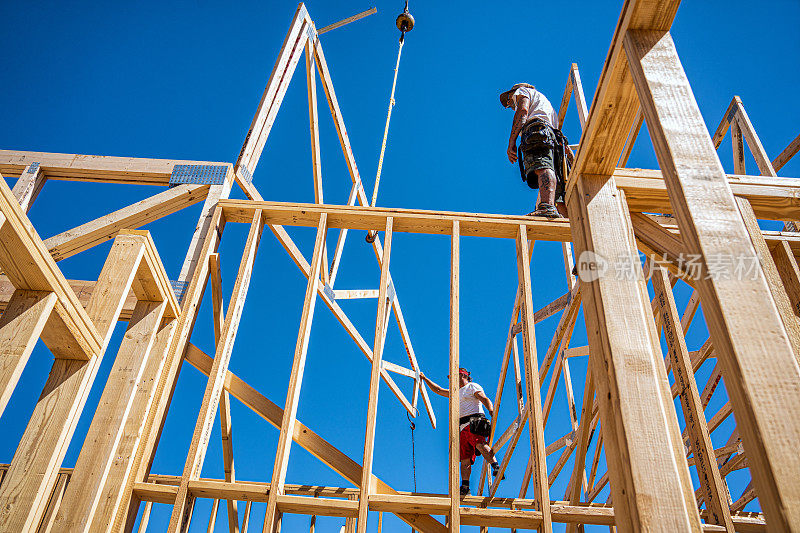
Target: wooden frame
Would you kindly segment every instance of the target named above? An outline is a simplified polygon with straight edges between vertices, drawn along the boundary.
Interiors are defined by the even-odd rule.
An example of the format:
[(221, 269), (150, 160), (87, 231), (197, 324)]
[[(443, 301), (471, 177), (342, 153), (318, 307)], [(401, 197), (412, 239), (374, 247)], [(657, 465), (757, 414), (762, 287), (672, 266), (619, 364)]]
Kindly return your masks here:
[[(771, 161), (740, 98), (734, 97), (713, 137), (708, 134), (669, 32), (679, 1), (625, 2), (593, 101), (587, 105), (577, 64), (572, 64), (558, 114), (561, 126), (573, 96), (582, 133), (567, 189), (568, 221), (506, 215), (369, 207), (319, 35), (372, 13), (364, 12), (317, 31), (304, 5), (299, 4), (235, 164), (0, 150), (0, 173), (18, 179), (13, 189), (0, 182), (0, 413), (6, 407), (38, 338), (54, 355), (53, 369), (10, 464), (0, 468), (0, 529), (8, 531), (117, 531), (146, 530), (153, 503), (172, 504), (169, 532), (186, 531), (198, 497), (213, 499), (208, 528), (213, 530), (221, 500), (226, 500), (229, 531), (239, 533), (239, 501), (246, 502), (241, 530), (246, 532), (253, 501), (267, 504), (263, 530), (279, 531), (283, 513), (342, 517), (349, 531), (367, 532), (370, 511), (393, 514), (420, 532), (458, 531), (462, 525), (553, 530), (553, 523), (564, 523), (570, 532), (590, 523), (634, 531), (800, 531), (800, 463), (795, 446), (800, 437), (800, 237), (793, 222), (800, 219), (800, 184), (776, 173), (800, 148), (800, 136)], [(432, 425), (437, 425), (390, 270), (391, 243), (405, 233), (445, 235), (450, 240), (450, 398), (456, 397), (460, 349), (460, 245), (468, 236), (514, 239), (519, 280), (493, 404), (499, 412), (510, 366), (514, 373), (513, 421), (507, 428), (493, 427), (489, 445), (503, 454), (499, 476), (488, 485), (488, 496), (459, 496), (458, 402), (450, 402), (447, 495), (395, 491), (373, 473), (381, 382), (414, 417), (420, 395)], [(279, 407), (228, 369), (262, 233), (269, 228), (307, 280), (285, 404)], [(360, 465), (296, 419), (310, 335), (318, 299), (328, 307), (371, 364), (363, 456)], [(50, 179), (166, 186), (176, 165), (223, 166), (221, 182), (182, 184), (43, 241), (25, 214)], [(293, 73), (305, 58), (313, 203), (265, 202), (252, 180)], [(208, 378), (181, 476), (166, 476), (149, 472), (184, 359)], [(233, 459), (231, 401), (240, 401), (280, 431), (270, 479), (253, 482), (237, 480)], [(203, 200), (204, 204), (176, 284), (186, 288), (177, 298), (149, 234), (136, 228)], [(340, 205), (325, 204), (316, 79), (320, 78), (352, 183), (348, 198)], [(60, 467), (117, 320), (129, 322), (74, 469)], [(372, 245), (381, 274), (377, 288), (334, 288), (349, 233), (385, 231)], [(565, 294), (538, 310), (533, 308), (532, 248), (537, 240), (561, 241), (566, 277)], [(353, 488), (288, 484), (286, 474), (294, 442), (342, 475)], [(226, 224), (249, 223), (249, 231), (226, 311), (218, 249)], [(113, 238), (112, 247), (97, 281), (67, 280), (56, 262)], [(688, 253), (700, 256), (700, 273), (711, 273), (714, 255), (728, 250), (754, 262), (753, 279), (696, 278), (682, 259)], [(375, 298), (377, 307), (373, 342), (369, 345), (344, 310), (347, 299)], [(221, 422), (224, 479), (204, 479), (200, 474), (217, 412)], [(649, 128), (660, 170), (624, 168), (643, 123)], [(213, 301), (213, 358), (190, 341), (204, 293)], [(408, 357), (408, 367), (384, 359), (384, 343), (393, 313)], [(292, 226), (317, 227), (313, 255), (307, 260), (286, 229)], [(690, 350), (685, 335), (700, 308), (709, 324), (710, 339)], [(615, 279), (591, 269), (612, 257), (630, 258), (629, 278)], [(517, 497), (501, 497), (503, 473), (513, 466), (525, 469)], [(725, 173), (715, 151), (731, 128), (734, 174)], [(726, 476), (746, 469), (752, 480), (737, 498), (730, 497)], [(551, 443), (545, 441), (546, 424), (565, 415), (571, 430)], [(672, 291), (678, 283), (689, 283), (694, 293), (681, 314)], [(582, 310), (589, 346), (569, 346)], [(731, 400), (714, 412), (706, 412), (715, 392), (724, 388)], [(787, 221), (783, 231), (761, 231), (758, 219)], [(747, 175), (744, 163), (746, 143), (761, 175)], [(527, 423), (531, 453), (514, 455)], [(588, 368), (582, 390), (571, 379), (576, 364)], [(551, 339), (546, 351), (536, 355), (536, 333)], [(757, 337), (748, 326), (755, 315), (768, 333)], [(411, 379), (410, 399), (392, 375)], [(249, 199), (228, 199), (234, 181)], [(567, 413), (558, 413), (556, 395), (563, 389)], [(563, 500), (552, 495), (558, 479), (566, 484)], [(757, 497), (763, 513), (742, 512)], [(698, 369), (712, 367), (706, 383), (698, 383)], [(330, 259), (326, 237), (339, 229)], [(561, 313), (551, 333), (543, 320)], [(680, 425), (673, 399), (679, 398), (684, 428)], [(643, 267), (637, 251), (651, 255)], [(489, 476), (484, 464), (479, 491)]]

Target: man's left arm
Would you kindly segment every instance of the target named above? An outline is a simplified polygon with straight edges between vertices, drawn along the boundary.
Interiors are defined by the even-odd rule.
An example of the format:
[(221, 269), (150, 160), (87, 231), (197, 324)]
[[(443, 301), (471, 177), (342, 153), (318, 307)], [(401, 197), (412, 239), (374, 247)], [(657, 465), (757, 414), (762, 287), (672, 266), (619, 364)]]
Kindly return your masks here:
[(516, 162), (518, 157), (517, 154), (516, 141), (521, 131), (528, 113), (530, 102), (526, 96), (518, 95), (516, 99), (515, 113), (512, 125), (507, 151), (507, 155), (509, 160), (512, 164)]
[(491, 400), (487, 397), (483, 391), (475, 391), (474, 395), (486, 408), (489, 413), (491, 419), (493, 417), (493, 405)]

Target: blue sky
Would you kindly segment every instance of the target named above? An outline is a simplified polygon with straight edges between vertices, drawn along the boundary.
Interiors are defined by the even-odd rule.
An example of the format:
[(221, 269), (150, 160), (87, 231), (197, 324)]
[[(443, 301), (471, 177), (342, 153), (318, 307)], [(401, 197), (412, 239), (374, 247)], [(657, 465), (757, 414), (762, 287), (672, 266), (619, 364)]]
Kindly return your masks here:
[[(12, 31), (4, 42), (1, 147), (6, 149), (234, 162), (297, 4), (290, 2), (197, 2), (168, 3), (11, 2), (0, 3), (0, 16)], [(558, 106), (571, 62), (578, 63), (587, 99), (591, 101), (622, 2), (504, 2), (412, 2), (410, 8), (417, 21), (404, 49), (378, 205), (478, 212), (527, 213), (536, 199), (504, 156), (512, 114), (498, 105), (497, 94), (517, 81), (532, 82)], [(800, 106), (797, 101), (800, 3), (787, 0), (769, 4), (714, 1), (684, 3), (673, 27), (674, 41), (709, 129), (714, 130), (734, 94), (740, 95), (770, 157), (775, 157), (798, 133)], [(397, 48), (394, 20), (403, 2), (378, 2), (378, 14), (324, 35), (321, 39), (367, 193), (371, 193)], [(273, 401), (283, 405), (306, 281), (270, 233), (265, 232), (230, 368)], [(298, 418), (360, 463), (370, 365), (321, 302), (315, 316)], [(462, 239), (461, 359), (493, 398), (516, 284), (513, 241)], [(448, 351), (449, 240), (440, 236), (395, 235), (392, 271), (418, 357), (425, 372), (444, 385)], [(300, 64), (253, 179), (266, 200), (313, 201), (304, 72)], [(29, 214), (43, 239), (161, 191), (157, 188), (50, 181)], [(412, 490), (410, 431), (402, 408), (385, 386), (381, 386), (374, 473), (399, 490)], [(183, 370), (152, 472), (180, 475), (206, 378), (188, 365)], [(278, 432), (235, 400), (232, 407), (237, 478), (269, 481)], [(52, 355), (39, 345), (0, 424), (7, 437), (0, 442), (0, 461), (9, 462), (49, 369)], [(422, 415), (416, 430), (417, 489), (429, 492), (447, 492), (447, 434), (444, 423), (435, 431)], [(176, 279), (200, 206), (149, 225), (170, 278)], [(322, 160), (326, 202), (345, 203), (351, 185), (324, 99), (320, 95)], [(536, 243), (533, 267), (536, 308), (563, 294), (566, 288), (558, 244)], [(336, 288), (376, 288), (380, 277), (370, 248), (357, 232), (349, 239)], [(348, 486), (346, 481), (295, 445), (286, 482)], [(231, 290), (247, 227), (229, 224), (220, 250), (226, 294)], [(373, 3), (311, 1), (306, 5), (318, 28), (366, 9)], [(108, 243), (59, 264), (69, 278), (96, 279), (109, 248)], [(369, 300), (341, 304), (371, 345), (374, 329), (375, 301)], [(523, 435), (500, 496), (516, 496), (529, 447)], [(566, 433), (569, 423), (561, 384), (546, 433), (548, 443)], [(102, 388), (94, 388), (64, 465), (73, 466)], [(210, 353), (214, 347), (209, 305), (203, 305), (192, 341)], [(643, 130), (628, 166), (656, 168), (652, 146)], [(203, 476), (223, 477), (217, 428), (204, 465)], [(403, 365), (405, 354), (392, 319), (385, 358)], [(537, 325), (538, 352), (545, 352), (558, 316)], [(708, 335), (700, 317), (688, 332), (689, 349), (697, 349)], [(574, 144), (581, 133), (573, 103), (563, 130)], [(291, 233), (310, 258), (314, 230), (296, 229)], [(586, 359), (571, 359), (574, 387), (582, 391)], [(150, 531), (159, 531), (169, 516), (169, 507), (155, 506)], [(209, 501), (199, 503), (191, 531), (204, 531)], [(734, 500), (747, 482), (746, 472), (729, 476)], [(286, 531), (306, 529), (309, 517), (286, 517)], [(514, 417), (508, 393), (499, 420), (504, 429)], [(432, 398), (439, 421), (446, 420), (448, 403), (441, 397)], [(732, 172), (729, 137), (719, 150), (724, 167)], [(407, 531), (407, 527), (387, 514), (383, 531)], [(324, 518), (317, 531), (337, 531), (343, 520)], [(800, 157), (781, 170), (782, 177), (800, 175)], [(581, 317), (571, 346), (587, 344)], [(119, 324), (108, 354), (114, 354), (126, 324)], [(566, 475), (553, 486), (552, 498), (562, 498)], [(676, 295), (681, 308), (690, 294), (680, 283)], [(713, 414), (726, 399), (718, 392), (707, 414)], [(113, 360), (108, 356), (96, 382), (101, 385)], [(254, 506), (253, 523), (260, 527), (263, 506)], [(411, 381), (398, 376), (402, 389), (411, 395)], [(703, 381), (712, 368), (707, 363), (697, 375)], [(221, 508), (218, 531), (227, 524)], [(749, 172), (757, 169), (748, 155)]]

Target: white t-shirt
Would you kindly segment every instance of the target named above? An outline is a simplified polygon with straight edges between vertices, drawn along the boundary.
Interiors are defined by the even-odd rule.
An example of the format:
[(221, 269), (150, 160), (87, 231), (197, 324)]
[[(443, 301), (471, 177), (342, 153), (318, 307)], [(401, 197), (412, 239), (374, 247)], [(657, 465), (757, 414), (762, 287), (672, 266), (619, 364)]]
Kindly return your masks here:
[[(483, 410), (482, 405), (479, 399), (474, 394), (478, 392), (484, 393), (482, 388), (478, 383), (470, 382), (459, 390), (460, 412), (460, 417), (463, 417), (479, 413), (483, 415)], [(460, 428), (461, 430), (468, 424), (462, 424)]]
[(526, 87), (520, 87), (511, 95), (510, 100), (515, 110), (516, 110), (521, 95), (527, 97), (529, 101), (528, 113), (524, 120), (527, 122), (535, 118), (541, 119), (548, 123), (552, 128), (557, 128), (558, 122), (557, 114), (548, 99), (540, 91)]

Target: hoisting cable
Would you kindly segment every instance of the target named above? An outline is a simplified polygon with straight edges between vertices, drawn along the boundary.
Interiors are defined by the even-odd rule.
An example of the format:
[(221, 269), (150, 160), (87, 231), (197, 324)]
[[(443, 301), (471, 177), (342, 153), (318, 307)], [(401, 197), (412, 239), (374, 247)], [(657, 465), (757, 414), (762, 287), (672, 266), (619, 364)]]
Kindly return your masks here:
[[(370, 207), (375, 207), (376, 203), (388, 135), (389, 126), (392, 112), (395, 102), (394, 97), (398, 74), (401, 55), (404, 43), (404, 39), (405, 33), (413, 29), (415, 20), (408, 10), (408, 0), (406, 0), (404, 11), (396, 18), (396, 26), (400, 31), (399, 46), (390, 98), (388, 108), (384, 132), (382, 144), (379, 157), (377, 170)], [(375, 242), (374, 241), (378, 231), (369, 231), (365, 240), (369, 243)]]
[(410, 425), (411, 435), (412, 464), (412, 471), (414, 491), (416, 494), (417, 490), (416, 471), (415, 448), (415, 438), (414, 436), (415, 424), (407, 411), (406, 414)]

